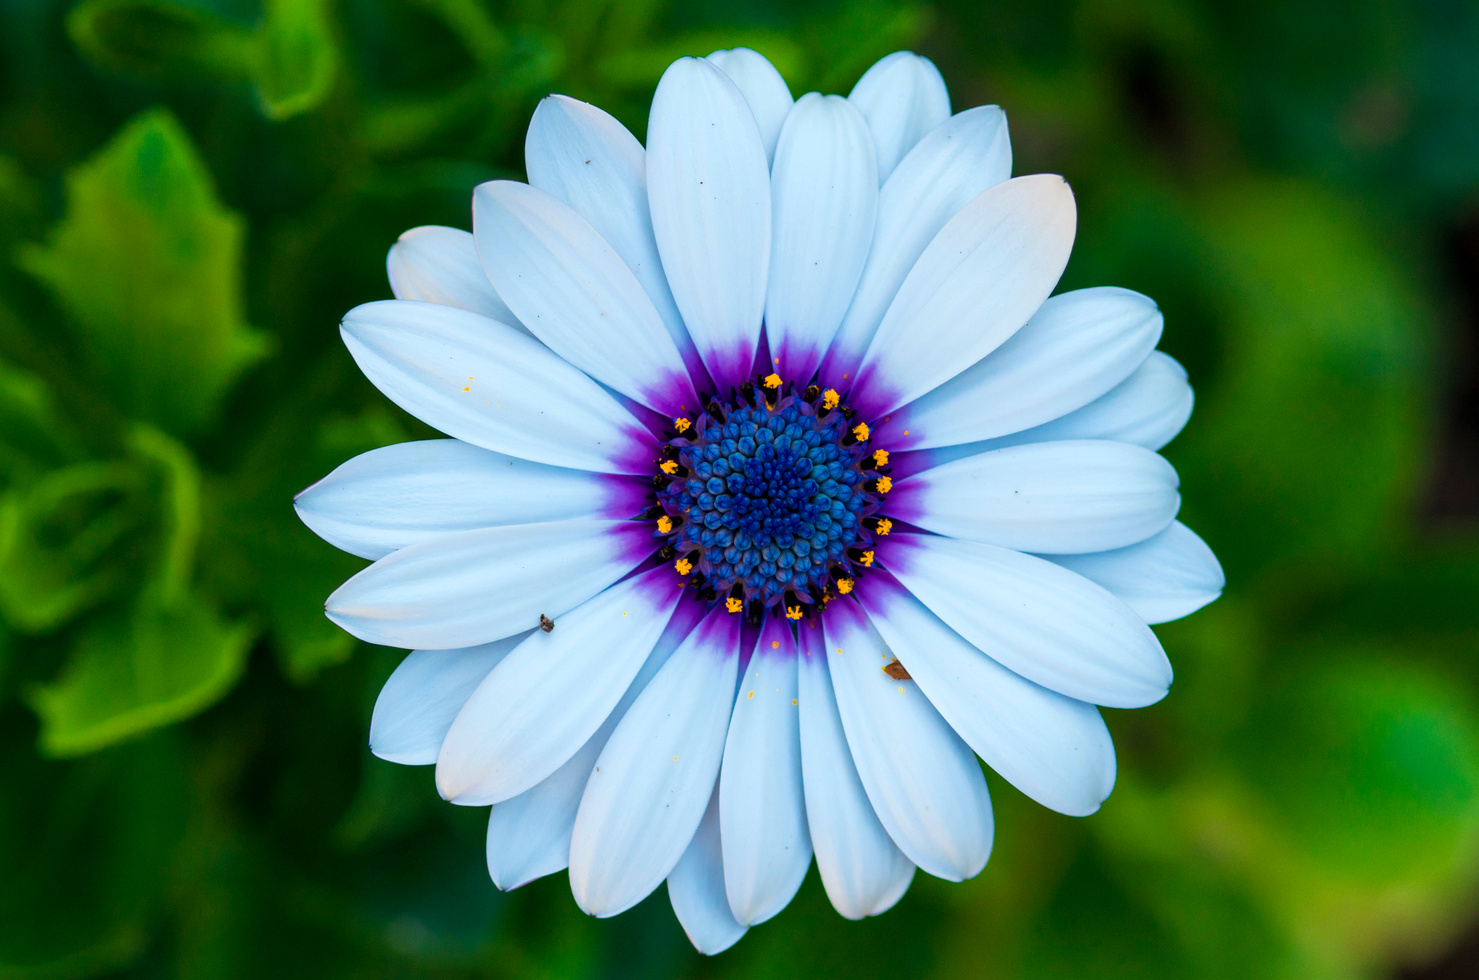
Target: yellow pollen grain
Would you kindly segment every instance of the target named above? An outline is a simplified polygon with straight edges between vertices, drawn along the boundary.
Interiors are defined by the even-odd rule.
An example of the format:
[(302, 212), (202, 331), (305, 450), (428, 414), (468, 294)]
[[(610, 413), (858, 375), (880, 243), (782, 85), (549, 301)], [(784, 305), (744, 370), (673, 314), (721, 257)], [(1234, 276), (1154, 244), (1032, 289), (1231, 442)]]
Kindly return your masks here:
[(465, 392), (470, 391), (470, 387), (468, 386), (464, 386), (462, 390)]
[(866, 423), (861, 422), (851, 430), (853, 435), (861, 442), (865, 442), (869, 439), (870, 431)]
[(793, 699), (792, 703), (794, 707), (798, 704), (798, 703), (797, 699)]
[(776, 373), (772, 373), (762, 380), (766, 388), (774, 389), (778, 388), (782, 382), (781, 377)]
[(874, 560), (874, 551), (869, 550), (862, 553), (860, 561), (865, 567), (871, 567)]
[(772, 649), (779, 649), (779, 641), (772, 641), (771, 645)]
[(849, 578), (842, 578), (837, 581), (837, 588), (839, 593), (845, 595), (850, 593), (853, 589), (854, 585), (854, 581)]
[(886, 494), (891, 491), (892, 485), (891, 477), (886, 476), (879, 476), (876, 483), (878, 493)]
[(682, 576), (687, 576), (692, 570), (692, 563), (686, 559), (678, 559), (674, 566), (677, 572)]
[(840, 401), (840, 395), (836, 390), (829, 388), (824, 391), (823, 396), (823, 407), (828, 410), (836, 408)]
[(786, 614), (787, 618), (793, 620), (798, 620), (802, 618), (802, 610), (799, 605), (787, 607)]
[(729, 613), (733, 614), (741, 612), (743, 605), (742, 601), (734, 597), (726, 599), (726, 608)]
[(902, 434), (906, 436), (909, 435), (909, 431), (904, 429)]
[(753, 689), (752, 691), (751, 691), (747, 694), (748, 699), (753, 699), (754, 693)]
[(889, 451), (880, 449), (874, 451), (873, 456), (876, 466), (884, 466), (888, 464), (889, 458)]
[(679, 464), (673, 460), (665, 460), (659, 465), (662, 472), (668, 475), (672, 475), (675, 474)]
[(890, 532), (893, 526), (891, 520), (885, 518), (880, 520), (875, 532), (880, 536), (887, 536)]
[(657, 527), (660, 533), (666, 534), (671, 532), (672, 528), (672, 523), (671, 518), (667, 515), (661, 515), (657, 521)]

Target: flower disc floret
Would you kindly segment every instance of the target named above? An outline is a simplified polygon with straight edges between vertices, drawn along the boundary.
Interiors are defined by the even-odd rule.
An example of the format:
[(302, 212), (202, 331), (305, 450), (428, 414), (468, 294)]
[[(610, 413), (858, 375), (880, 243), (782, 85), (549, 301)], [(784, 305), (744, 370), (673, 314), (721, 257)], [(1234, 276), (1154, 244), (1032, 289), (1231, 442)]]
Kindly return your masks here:
[[(667, 455), (676, 458), (678, 476), (657, 494), (665, 515), (677, 528), (669, 543), (678, 561), (689, 561), (702, 575), (705, 589), (746, 606), (757, 600), (765, 608), (825, 602), (832, 581), (854, 574), (848, 553), (870, 539), (861, 519), (875, 506), (862, 465), (872, 459), (850, 435), (850, 425), (844, 413), (817, 408), (803, 397), (791, 397), (775, 403), (711, 405), (710, 411), (668, 443)], [(726, 602), (733, 612), (742, 606)]]

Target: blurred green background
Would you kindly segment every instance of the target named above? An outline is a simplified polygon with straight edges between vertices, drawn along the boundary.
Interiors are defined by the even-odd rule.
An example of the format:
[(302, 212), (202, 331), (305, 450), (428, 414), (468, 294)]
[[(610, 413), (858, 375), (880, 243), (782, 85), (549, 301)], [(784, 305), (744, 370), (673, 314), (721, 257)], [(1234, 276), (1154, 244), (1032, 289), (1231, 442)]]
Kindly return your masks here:
[[(1470, 1), (946, 0), (931, 5), (830, 0), (0, 0), (0, 978), (525, 977), (1457, 978), (1479, 974), (1479, 302), (1479, 7)], [(673, 57), (744, 44), (770, 55), (795, 91), (844, 91), (882, 53), (909, 47), (937, 60), (958, 108), (995, 101), (1009, 112), (1018, 172), (1061, 172), (1077, 189), (1081, 231), (1064, 287), (1115, 283), (1153, 295), (1167, 315), (1164, 347), (1190, 368), (1199, 407), (1167, 454), (1183, 478), (1186, 519), (1219, 553), (1230, 584), (1221, 602), (1160, 632), (1179, 675), (1168, 700), (1139, 712), (1108, 712), (1121, 758), (1118, 789), (1098, 816), (1075, 821), (1034, 806), (993, 776), (998, 850), (978, 880), (951, 886), (920, 875), (897, 909), (859, 924), (833, 914), (813, 873), (789, 910), (713, 961), (692, 953), (660, 892), (628, 914), (598, 922), (577, 911), (562, 874), (504, 896), (483, 869), (484, 812), (442, 805), (428, 771), (375, 761), (364, 748), (371, 704), (399, 653), (357, 644), (322, 618), (322, 598), (360, 564), (318, 541), (293, 518), (291, 495), (354, 453), (426, 432), (370, 388), (339, 343), (337, 319), (354, 304), (388, 295), (383, 255), (402, 229), (427, 222), (468, 227), (470, 187), (490, 177), (522, 177), (523, 128), (538, 98), (555, 90), (603, 105), (641, 136), (655, 79)]]

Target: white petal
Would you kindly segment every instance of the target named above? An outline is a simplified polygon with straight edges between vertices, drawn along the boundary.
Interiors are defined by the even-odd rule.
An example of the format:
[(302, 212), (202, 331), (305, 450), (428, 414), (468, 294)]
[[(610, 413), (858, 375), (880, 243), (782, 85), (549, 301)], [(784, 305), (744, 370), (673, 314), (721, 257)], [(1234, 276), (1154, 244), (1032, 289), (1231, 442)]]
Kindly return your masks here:
[(804, 385), (809, 382), (852, 299), (872, 238), (878, 199), (876, 164), (868, 127), (853, 106), (845, 98), (808, 93), (796, 103), (782, 131), (772, 173), (773, 239), (765, 320), (770, 349), (781, 377)]
[(1131, 609), (1097, 585), (1048, 561), (999, 547), (956, 539), (895, 532), (878, 551), (878, 559), (919, 599), (966, 640), (1008, 668), (1037, 683), (1075, 699), (1113, 707), (1142, 707), (1164, 698), (1172, 679), (1171, 667), (1155, 635)]
[(479, 264), (472, 234), (463, 230), (440, 226), (422, 226), (405, 231), (387, 254), (387, 274), (396, 299), (439, 303), (478, 313), (522, 330), (523, 326), (500, 298)]
[(712, 52), (706, 59), (719, 67), (736, 85), (743, 95), (753, 114), (767, 154), (767, 161), (773, 161), (782, 127), (794, 101), (785, 80), (768, 59), (752, 49), (740, 47)]
[(410, 648), (445, 649), (484, 643), (538, 626), (540, 614), (558, 618), (613, 583), (652, 552), (651, 530), (644, 522), (579, 520), (488, 528), (442, 536), (394, 552), (353, 576), (327, 599), (326, 614), (343, 629), (368, 642)]
[(848, 387), (875, 332), (913, 265), (945, 224), (983, 190), (1009, 179), (1011, 167), (1011, 150), (1005, 114), (997, 106), (985, 106), (963, 111), (931, 131), (910, 151), (881, 188), (872, 245), (855, 295), (823, 363), (822, 374), (825, 384), (841, 389)]
[(780, 912), (797, 892), (810, 864), (812, 851), (807, 829), (802, 781), (797, 700), (796, 650), (788, 619), (768, 619), (742, 678), (727, 736), (719, 786), (725, 888), (734, 918), (746, 927), (758, 924)]
[(683, 604), (669, 622), (665, 632), (616, 707), (581, 749), (554, 773), (529, 790), (492, 808), (488, 830), (487, 853), (490, 876), (498, 887), (506, 891), (567, 868), (574, 825), (583, 791), (605, 744), (624, 714), (701, 617), (698, 603)]
[(345, 344), (367, 378), (396, 404), (448, 435), (491, 450), (552, 465), (614, 473), (648, 474), (657, 449), (651, 435), (604, 389), (527, 334), (475, 314), (436, 304), (391, 300), (366, 303), (348, 312), (340, 328)]
[(369, 749), (379, 758), (405, 765), (426, 765), (434, 763), (447, 732), (458, 712), (485, 676), (529, 634), (523, 633), (490, 643), (461, 649), (412, 651), (387, 680), (376, 700), (370, 725)]
[(703, 360), (721, 391), (748, 378), (757, 347), (764, 305), (771, 239), (771, 206), (767, 156), (757, 125), (743, 95), (727, 75), (708, 61), (685, 57), (673, 63), (663, 75), (653, 99), (648, 130), (648, 190), (654, 233), (673, 296)]
[(922, 137), (950, 117), (949, 95), (943, 79), (935, 65), (929, 59), (901, 50), (887, 56), (868, 69), (847, 97), (861, 110), (872, 131), (877, 148), (879, 180), (886, 180), (899, 162)]
[(733, 700), (739, 653), (739, 618), (720, 609), (711, 615), (680, 645), (622, 720), (605, 747), (588, 784), (577, 817), (571, 849), (570, 882), (577, 904), (589, 914), (607, 918), (635, 905), (659, 885), (677, 863), (698, 826), (717, 777)]
[(845, 598), (831, 603), (824, 621), (828, 665), (842, 723), (859, 776), (880, 821), (905, 855), (925, 872), (956, 882), (974, 876), (986, 865), (992, 847), (994, 824), (988, 790), (974, 754), (911, 681), (893, 681), (883, 670), (894, 658), (857, 603)]
[(578, 803), (601, 747), (593, 735), (592, 740), (556, 771), (531, 789), (491, 808), (485, 850), (490, 877), (497, 887), (505, 891), (516, 889), (538, 878), (559, 872), (568, 866), (571, 834)]
[(1138, 544), (1115, 550), (1089, 554), (1043, 556), (1102, 586), (1124, 602), (1148, 623), (1164, 623), (1189, 615), (1219, 597), (1225, 585), (1225, 577), (1213, 552), (1195, 533), (1179, 522), (1174, 522), (1161, 533)]
[(970, 456), (900, 479), (888, 499), (888, 514), (937, 533), (1023, 551), (1046, 553), (1087, 553), (1128, 546), (1161, 532), (1175, 517), (1180, 503), (1178, 474), (1164, 458), (1139, 446), (1102, 440), (1075, 440), (1016, 446)]
[(736, 921), (727, 899), (720, 831), (719, 791), (716, 786), (697, 830), (684, 853), (667, 878), (668, 894), (676, 916), (694, 947), (704, 955), (714, 955), (734, 945), (749, 929)]
[(1024, 679), (971, 645), (898, 584), (884, 576), (873, 576), (860, 599), (881, 636), (937, 710), (984, 761), (1020, 791), (1045, 806), (1068, 815), (1084, 816), (1097, 811), (1114, 786), (1116, 767), (1113, 743), (1098, 710), (1092, 705), (1066, 697)]
[(861, 782), (846, 739), (827, 666), (824, 638), (814, 622), (800, 628), (801, 656), (798, 662), (801, 753), (808, 825), (823, 885), (833, 906), (845, 918), (856, 919), (879, 914), (892, 907), (911, 884), (915, 868), (894, 843), (876, 815)]
[(299, 518), (320, 537), (343, 550), (374, 561), (393, 551), (444, 533), (484, 527), (590, 517), (627, 518), (646, 509), (645, 494), (651, 489), (644, 481), (541, 464), (489, 451), (458, 440), (440, 439), (396, 444), (369, 451), (348, 461), (295, 497), (294, 506)]
[(886, 313), (858, 369), (857, 385), (850, 400), (865, 418), (878, 418), (935, 388), (991, 352), (1023, 326), (1051, 292), (1066, 264), (1077, 224), (1073, 196), (1065, 180), (1052, 174), (1013, 178), (982, 192), (944, 226), (914, 265)]
[(1038, 426), (1085, 406), (1120, 384), (1144, 362), (1161, 336), (1164, 318), (1152, 300), (1138, 293), (1112, 286), (1071, 291), (1049, 298), (1021, 330), (973, 366), (897, 412), (876, 427), (875, 440), (919, 448), (975, 442)]
[(557, 199), (526, 184), (506, 180), (485, 182), (474, 191), (474, 230), (485, 272), (532, 333), (561, 357), (596, 380), (662, 414), (673, 416), (695, 412), (699, 404), (678, 348), (644, 290), (623, 260), (583, 217)]
[(644, 289), (689, 367), (697, 366), (696, 353), (671, 294), (657, 250), (648, 205), (645, 152), (640, 143), (619, 121), (599, 108), (561, 95), (551, 95), (540, 102), (531, 120), (525, 143), (526, 166), (530, 185), (559, 199), (584, 218), (621, 258)]
[(443, 797), (455, 803), (473, 805), (496, 804), (526, 791), (558, 769), (586, 743), (611, 713), (662, 635), (679, 597), (682, 581), (665, 565), (613, 585), (560, 618), (551, 632), (536, 631), (481, 682), (453, 723), (438, 758), (436, 782)]

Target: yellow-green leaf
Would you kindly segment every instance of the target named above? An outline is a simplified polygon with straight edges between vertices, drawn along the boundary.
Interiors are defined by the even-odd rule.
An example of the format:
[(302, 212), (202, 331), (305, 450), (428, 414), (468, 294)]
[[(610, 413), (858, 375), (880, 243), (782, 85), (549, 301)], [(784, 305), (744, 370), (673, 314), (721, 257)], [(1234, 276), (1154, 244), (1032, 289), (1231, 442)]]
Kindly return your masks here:
[(265, 338), (244, 323), (241, 278), (244, 223), (218, 201), (209, 174), (183, 128), (167, 110), (153, 108), (129, 123), (101, 152), (69, 173), (67, 184), (68, 211), (45, 245), (22, 250), (21, 264), (49, 288), (73, 321), (96, 375), (125, 414), (179, 433), (198, 429), (213, 417), (225, 392), (241, 371), (267, 351)]
[(56, 757), (81, 755), (194, 715), (219, 699), (235, 684), (244, 667), (254, 633), (246, 624), (225, 622), (197, 595), (168, 606), (151, 590), (142, 595), (134, 607), (88, 625), (79, 636), (65, 670), (54, 683), (33, 691), (31, 701), (42, 721), (41, 750)]
[(322, 103), (332, 86), (340, 57), (330, 27), (325, 0), (266, 0), (266, 17), (257, 37), (257, 55), (253, 76), (264, 113), (271, 119), (282, 120), (309, 111)]

